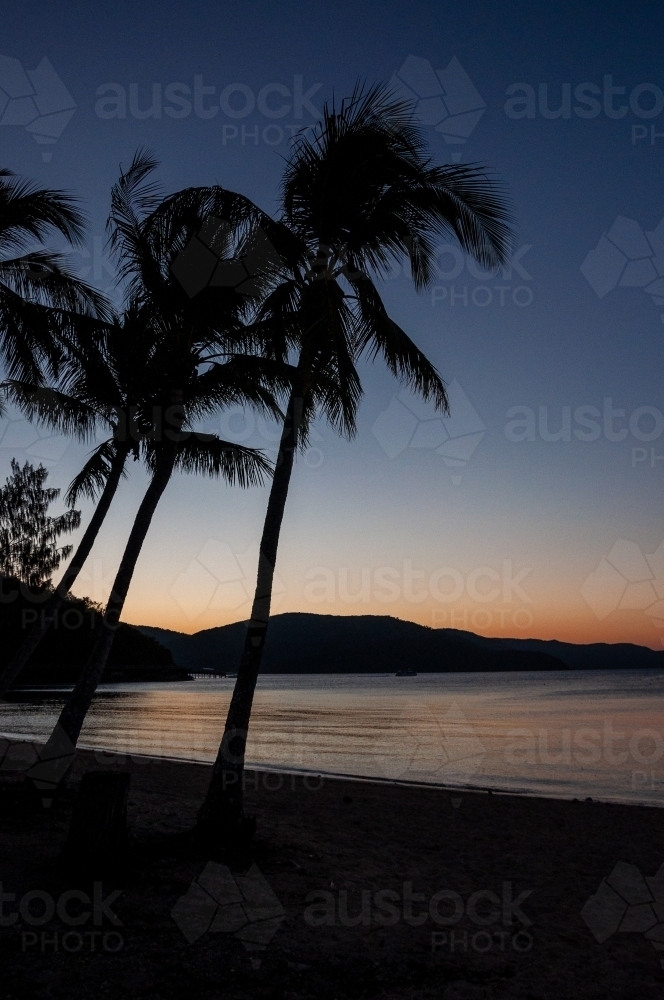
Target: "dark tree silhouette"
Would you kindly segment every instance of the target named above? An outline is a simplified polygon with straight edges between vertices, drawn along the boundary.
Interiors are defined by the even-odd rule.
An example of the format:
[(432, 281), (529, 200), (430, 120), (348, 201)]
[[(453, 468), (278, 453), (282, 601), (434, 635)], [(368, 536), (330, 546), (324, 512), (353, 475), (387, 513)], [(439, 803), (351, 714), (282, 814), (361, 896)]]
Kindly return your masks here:
[(49, 515), (49, 507), (60, 495), (60, 489), (44, 488), (49, 473), (41, 464), (35, 469), (28, 461), (21, 467), (15, 458), (11, 461), (12, 474), (7, 479), (4, 487), (0, 488), (0, 575), (17, 579), (31, 588), (42, 589), (50, 585), (53, 572), (59, 568), (61, 561), (68, 558), (72, 551), (72, 545), (57, 546), (61, 535), (70, 533), (79, 527), (81, 518), (80, 511), (71, 509), (56, 517)]
[(151, 356), (146, 382), (149, 388), (143, 404), (130, 418), (140, 424), (140, 449), (151, 472), (150, 482), (137, 511), (104, 614), (103, 625), (91, 653), (45, 748), (46, 756), (60, 746), (63, 738), (74, 747), (107, 661), (139, 555), (157, 507), (175, 470), (192, 471), (223, 478), (227, 483), (247, 487), (261, 482), (272, 469), (261, 453), (194, 430), (195, 421), (229, 405), (251, 405), (269, 414), (279, 414), (272, 387), (283, 388), (284, 381), (278, 377), (279, 365), (242, 351), (257, 338), (247, 336), (244, 317), (250, 308), (246, 296), (225, 285), (208, 289), (206, 295), (190, 298), (170, 270), (174, 260), (201, 227), (208, 211), (237, 224), (229, 226), (229, 234), (250, 218), (254, 208), (246, 199), (213, 189), (189, 189), (164, 200), (150, 177), (157, 164), (151, 155), (140, 151), (112, 189), (109, 229), (111, 246), (118, 258), (120, 280), (125, 283), (125, 311), (133, 316), (134, 334), (150, 344)]

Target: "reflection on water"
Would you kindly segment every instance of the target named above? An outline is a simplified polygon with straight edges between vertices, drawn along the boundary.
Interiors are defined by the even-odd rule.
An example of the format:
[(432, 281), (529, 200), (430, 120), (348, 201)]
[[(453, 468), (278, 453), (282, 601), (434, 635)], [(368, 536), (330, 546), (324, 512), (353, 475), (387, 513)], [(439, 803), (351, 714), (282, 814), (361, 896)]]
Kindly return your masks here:
[[(274, 675), (259, 679), (247, 757), (253, 765), (507, 790), (558, 797), (583, 797), (664, 805), (664, 673), (657, 671), (581, 671), (572, 673), (422, 674), (418, 677), (317, 675)], [(205, 761), (214, 760), (234, 681), (221, 679), (187, 683), (101, 685), (81, 734), (81, 744), (118, 751)], [(0, 704), (0, 732), (34, 738), (47, 737), (66, 695), (63, 691), (21, 693), (20, 700)]]

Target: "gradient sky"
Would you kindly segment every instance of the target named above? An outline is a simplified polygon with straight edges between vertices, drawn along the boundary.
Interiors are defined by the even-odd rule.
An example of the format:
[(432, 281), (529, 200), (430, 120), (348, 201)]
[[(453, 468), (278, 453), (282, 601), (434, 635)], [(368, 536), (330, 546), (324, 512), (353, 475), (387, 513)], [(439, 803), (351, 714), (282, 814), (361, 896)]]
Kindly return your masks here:
[[(582, 641), (637, 641), (661, 649), (664, 635), (664, 526), (664, 397), (661, 378), (664, 341), (664, 291), (651, 284), (664, 270), (664, 225), (647, 241), (663, 218), (664, 84), (661, 54), (663, 11), (658, 3), (551, 4), (535, 9), (527, 2), (283, 3), (68, 2), (18, 1), (4, 12), (1, 53), (33, 71), (46, 56), (77, 107), (55, 143), (39, 144), (24, 125), (0, 120), (0, 162), (46, 186), (69, 188), (82, 198), (90, 218), (90, 239), (80, 271), (105, 290), (113, 281), (102, 238), (110, 187), (139, 145), (155, 150), (165, 191), (218, 181), (273, 211), (289, 134), (311, 123), (326, 97), (346, 94), (357, 79), (388, 80), (403, 67), (419, 67), (424, 97), (426, 66), (445, 71), (449, 115), (486, 106), (464, 143), (450, 145), (434, 123), (426, 126), (434, 159), (487, 162), (507, 184), (515, 206), (517, 258), (510, 274), (483, 276), (449, 247), (440, 249), (440, 281), (431, 293), (417, 296), (407, 275), (398, 270), (384, 286), (386, 305), (452, 385), (453, 416), (443, 429), (376, 364), (363, 367), (365, 393), (356, 441), (343, 442), (324, 424), (295, 470), (280, 545), (276, 610), (389, 614), (432, 625), (452, 625), (498, 636), (534, 636)], [(247, 617), (267, 489), (242, 492), (208, 481), (177, 476), (164, 496), (140, 559), (124, 612), (126, 621), (192, 631)], [(76, 591), (104, 600), (147, 480), (137, 466), (119, 494)], [(49, 485), (67, 487), (86, 449), (6, 419), (0, 428), (0, 477), (7, 473), (11, 457), (43, 459), (51, 470)], [(236, 412), (207, 425), (245, 443), (274, 449), (274, 429)], [(194, 90), (196, 76), (209, 91), (198, 111), (167, 100), (166, 87), (179, 83)], [(37, 95), (43, 113), (60, 111), (68, 102), (50, 82)], [(115, 93), (128, 98), (125, 117), (104, 117), (98, 101)], [(0, 90), (11, 86), (9, 63), (2, 63)], [(526, 94), (535, 102), (506, 108), (506, 101)], [(148, 118), (154, 87), (162, 96)], [(469, 91), (455, 58), (476, 90)]]

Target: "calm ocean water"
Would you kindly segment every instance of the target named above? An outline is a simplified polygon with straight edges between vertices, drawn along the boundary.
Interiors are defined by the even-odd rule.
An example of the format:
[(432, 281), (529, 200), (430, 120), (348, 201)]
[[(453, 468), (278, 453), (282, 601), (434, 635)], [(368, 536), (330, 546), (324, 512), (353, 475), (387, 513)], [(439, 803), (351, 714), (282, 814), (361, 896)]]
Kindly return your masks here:
[[(376, 675), (276, 675), (260, 678), (248, 748), (248, 761), (266, 768), (332, 773), (509, 791), (535, 795), (664, 805), (664, 671), (582, 671), (576, 672), (476, 674), (423, 674), (413, 678)], [(229, 678), (178, 684), (100, 685), (82, 733), (80, 744), (124, 754), (144, 754), (200, 761), (214, 760), (233, 684)], [(25, 692), (17, 702), (0, 702), (0, 733), (33, 739), (47, 737), (65, 696), (64, 691)]]

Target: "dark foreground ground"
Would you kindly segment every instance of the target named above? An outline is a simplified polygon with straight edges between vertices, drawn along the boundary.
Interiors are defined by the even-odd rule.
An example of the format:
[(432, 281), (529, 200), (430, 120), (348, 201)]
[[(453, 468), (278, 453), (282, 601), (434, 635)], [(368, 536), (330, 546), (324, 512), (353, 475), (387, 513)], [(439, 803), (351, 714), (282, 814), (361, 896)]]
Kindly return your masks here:
[[(112, 874), (101, 873), (97, 911), (92, 913), (93, 879), (80, 877), (58, 863), (81, 773), (90, 769), (131, 770), (130, 825), (141, 838), (189, 825), (210, 774), (205, 766), (99, 755), (81, 751), (65, 793), (49, 811), (19, 816), (6, 795), (0, 818), (0, 876), (4, 895), (0, 931), (0, 996), (11, 998), (140, 1000), (265, 998), (284, 1000), (367, 998), (459, 1000), (466, 998), (636, 998), (660, 998), (664, 992), (663, 955), (643, 933), (653, 921), (646, 884), (634, 868), (614, 868), (618, 862), (634, 866), (645, 876), (654, 876), (664, 861), (664, 810), (581, 802), (564, 802), (333, 780), (318, 781), (271, 774), (255, 774), (248, 802), (259, 822), (251, 857), (231, 871), (205, 857), (160, 857), (157, 849)], [(579, 914), (606, 876), (628, 899), (606, 890), (594, 909), (600, 944)], [(611, 932), (628, 905), (633, 932)], [(664, 884), (651, 883), (652, 894), (664, 899)]]

